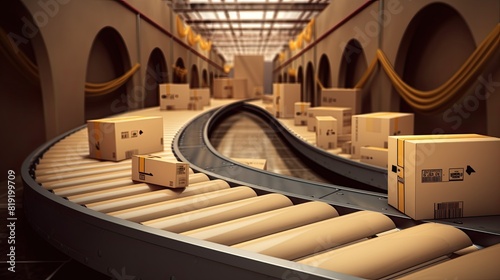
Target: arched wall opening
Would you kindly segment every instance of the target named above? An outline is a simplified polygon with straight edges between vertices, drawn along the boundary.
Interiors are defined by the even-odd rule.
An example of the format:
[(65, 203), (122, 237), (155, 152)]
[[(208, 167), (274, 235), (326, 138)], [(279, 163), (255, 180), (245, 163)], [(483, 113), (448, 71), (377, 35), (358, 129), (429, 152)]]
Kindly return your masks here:
[(208, 88), (210, 84), (209, 81), (208, 77), (208, 73), (206, 69), (203, 69), (202, 72), (202, 83), (201, 87), (204, 88)]
[[(367, 66), (366, 57), (363, 49), (361, 45), (358, 40), (352, 39), (347, 43), (342, 55), (339, 72), (339, 88), (354, 88), (355, 86), (362, 76), (367, 70)], [(371, 92), (368, 84), (364, 90), (363, 88), (361, 99), (362, 104), (361, 113), (369, 113), (372, 111), (371, 106)]]
[(305, 82), (305, 102), (310, 102), (312, 107), (318, 106), (318, 103), (315, 92), (315, 87), (316, 83), (315, 79), (313, 66), (311, 62), (310, 61), (307, 65), (306, 69)]
[[(124, 75), (131, 67), (128, 52), (122, 37), (113, 27), (105, 27), (98, 32), (93, 42), (87, 63), (86, 82), (95, 83), (105, 83)], [(132, 83), (130, 80), (115, 90), (104, 94), (86, 94), (85, 99), (85, 120), (107, 117), (128, 110), (128, 93)]]
[(27, 30), (30, 28), (22, 28), (29, 23), (36, 26), (30, 13), (20, 1), (12, 1), (9, 5), (8, 12), (4, 12), (0, 18), (1, 39), (8, 44), (0, 47), (5, 50), (9, 49), (15, 53), (16, 57), (0, 53), (0, 86), (1, 90), (0, 103), (4, 105), (0, 114), (0, 123), (4, 133), (2, 158), (0, 165), (2, 171), (13, 170), (18, 173), (23, 160), (35, 149), (46, 141), (46, 126), (42, 87), (38, 71), (32, 72), (27, 72), (22, 61), (18, 59), (19, 55), (24, 55), (38, 69), (37, 58), (33, 48), (46, 49), (38, 29)]
[(215, 77), (214, 78), (214, 74), (211, 70), (209, 74), (209, 78), (210, 84), (209, 82), (210, 92), (210, 96), (213, 97), (213, 85)]
[(152, 107), (159, 106), (159, 84), (168, 83), (168, 72), (167, 63), (164, 56), (163, 52), (159, 48), (155, 48), (151, 53), (148, 60), (145, 78), (144, 86), (145, 88), (144, 107)]
[(199, 76), (198, 69), (198, 68), (194, 63), (191, 68), (190, 77), (190, 88), (199, 88), (200, 86)]
[(297, 70), (297, 81), (300, 85), (301, 95), (301, 100), (303, 101), (307, 99), (305, 99), (304, 88), (304, 75), (302, 66), (299, 66)]
[(325, 87), (326, 88), (330, 88), (332, 87), (332, 83), (330, 67), (330, 63), (327, 55), (323, 54), (320, 58), (318, 72), (318, 79), (321, 84), (321, 85), (317, 83), (316, 88), (316, 93), (317, 91), (319, 96), (318, 100), (318, 104), (316, 105), (321, 105), (321, 86)]
[(172, 74), (173, 76), (173, 83), (178, 84), (183, 83), (187, 83), (187, 75), (185, 66), (184, 62), (182, 58), (178, 58), (176, 61), (175, 66), (175, 68)]
[[(433, 3), (420, 10), (411, 21), (403, 37), (396, 60), (396, 71), (408, 85), (416, 89), (426, 91), (434, 89), (440, 86), (456, 73), (462, 65), (476, 48), (472, 34), (467, 24), (461, 15), (454, 9), (448, 5), (441, 3)], [(394, 91), (393, 92), (393, 100), (399, 98), (400, 111), (415, 113), (415, 134), (452, 133), (474, 133), (487, 134), (487, 122), (486, 101), (475, 98), (475, 90), (471, 89), (465, 94), (456, 98), (447, 104), (442, 104), (441, 108), (432, 112), (421, 112), (415, 109)]]

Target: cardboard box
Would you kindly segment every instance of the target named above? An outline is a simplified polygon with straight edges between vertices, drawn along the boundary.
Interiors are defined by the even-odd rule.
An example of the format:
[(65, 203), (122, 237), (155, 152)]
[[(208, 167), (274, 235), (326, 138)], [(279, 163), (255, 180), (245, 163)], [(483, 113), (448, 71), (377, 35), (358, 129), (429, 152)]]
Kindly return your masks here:
[(300, 94), (301, 96), (300, 88), (300, 84), (284, 83), (274, 83), (273, 86), (273, 102), (275, 114), (276, 118), (294, 118), (295, 103), (300, 101)]
[(96, 159), (118, 161), (132, 158), (132, 156), (138, 154), (160, 152), (164, 150), (163, 141), (163, 118), (158, 116), (142, 117), (134, 116), (128, 117), (106, 118), (105, 119), (89, 120), (87, 124), (89, 143), (89, 156)]
[(387, 112), (376, 112), (378, 113), (373, 113), (357, 115), (352, 116), (352, 149), (351, 153), (353, 159), (360, 159), (360, 148), (364, 146), (387, 148), (387, 137), (393, 135), (412, 135), (414, 132), (414, 115), (411, 113)]
[(188, 84), (160, 84), (159, 87), (160, 105), (160, 109), (163, 110), (188, 109), (190, 101), (190, 92)]
[(190, 93), (191, 101), (193, 101), (196, 99), (200, 101), (201, 101), (201, 106), (209, 106), (210, 104), (210, 89), (208, 88), (198, 88), (196, 89), (190, 89)]
[(361, 114), (361, 97), (362, 91), (361, 89), (347, 88), (325, 88), (321, 90), (321, 106), (334, 107), (347, 107), (352, 109), (352, 115)]
[(262, 159), (244, 158), (231, 158), (234, 160), (249, 166), (259, 169), (263, 170), (267, 170), (267, 161), (266, 159)]
[(360, 148), (360, 160), (361, 162), (385, 168), (387, 168), (388, 150), (387, 148), (365, 146)]
[(352, 109), (345, 107), (324, 107), (313, 107), (308, 109), (308, 119), (307, 123), (308, 127), (308, 131), (316, 131), (316, 127), (315, 118), (317, 116), (330, 116), (334, 117), (337, 121), (337, 131), (338, 135), (348, 134), (351, 133), (351, 125)]
[(189, 186), (189, 165), (190, 164), (162, 158), (157, 156), (147, 155), (135, 155), (132, 160), (132, 180), (143, 183), (148, 183), (173, 188), (183, 188)]
[(235, 98), (236, 99), (244, 99), (248, 97), (247, 90), (247, 83), (246, 79), (221, 78), (219, 79), (214, 79), (214, 98), (225, 99)]
[(316, 146), (325, 150), (337, 148), (337, 120), (330, 116), (316, 116), (315, 118), (317, 123), (316, 136)]
[(388, 163), (388, 201), (390, 205), (414, 219), (429, 219), (454, 218), (500, 214), (500, 186), (499, 182), (500, 150), (500, 138), (491, 137), (474, 134), (451, 134), (443, 135), (389, 136)]
[(244, 79), (246, 82), (246, 88), (247, 86), (246, 94), (242, 97), (234, 97), (237, 98), (259, 98), (263, 95), (264, 77), (264, 66), (265, 64), (263, 55), (234, 55), (233, 59), (234, 63), (234, 79)]
[(307, 111), (310, 107), (310, 102), (296, 102), (294, 106), (294, 124), (297, 126), (307, 125)]
[(198, 94), (198, 90), (194, 89), (191, 89), (190, 92), (190, 101), (188, 107), (189, 110), (202, 110), (204, 105), (202, 99), (204, 97)]
[(232, 80), (228, 78), (219, 78), (213, 80), (213, 97), (217, 99), (228, 99), (233, 97)]

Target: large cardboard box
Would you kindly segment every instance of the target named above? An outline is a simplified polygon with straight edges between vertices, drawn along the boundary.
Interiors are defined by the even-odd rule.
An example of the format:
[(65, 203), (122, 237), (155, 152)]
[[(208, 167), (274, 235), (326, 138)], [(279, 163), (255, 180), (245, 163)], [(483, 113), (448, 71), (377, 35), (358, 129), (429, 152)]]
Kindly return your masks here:
[(474, 134), (451, 134), (443, 135), (389, 136), (388, 161), (388, 201), (390, 205), (414, 219), (429, 219), (454, 218), (500, 214), (500, 186), (499, 182), (500, 150), (500, 138)]
[(147, 155), (135, 155), (132, 160), (132, 180), (143, 183), (148, 183), (173, 188), (183, 188), (189, 186), (189, 164), (172, 160), (162, 158), (157, 156)]
[(294, 106), (294, 124), (297, 126), (307, 125), (307, 120), (308, 116), (307, 115), (307, 111), (310, 107), (310, 102), (296, 102)]
[(261, 98), (263, 94), (264, 78), (264, 57), (261, 55), (234, 55), (234, 66), (233, 70), (235, 79), (242, 79), (246, 80), (246, 85), (247, 87), (246, 94), (243, 98)]
[(163, 110), (188, 109), (190, 101), (190, 92), (188, 84), (160, 84), (159, 87), (160, 109)]
[(352, 115), (361, 114), (361, 96), (362, 92), (361, 89), (347, 88), (323, 88), (321, 91), (321, 106), (334, 107), (347, 107), (352, 109)]
[(364, 146), (370, 146), (374, 147), (387, 148), (387, 137), (393, 135), (412, 135), (414, 132), (414, 114), (410, 113), (388, 112), (379, 112), (375, 113), (363, 114), (352, 116), (352, 149), (351, 153), (353, 159), (360, 159), (360, 148)]
[(360, 160), (361, 162), (385, 168), (387, 168), (388, 150), (387, 148), (365, 146), (360, 148)]
[(158, 116), (143, 117), (137, 116), (132, 116), (128, 117), (106, 118), (103, 119), (89, 120), (87, 123), (90, 157), (96, 159), (118, 161), (132, 158), (132, 156), (138, 154), (160, 152), (164, 150), (163, 141), (163, 118)]
[(316, 146), (325, 150), (337, 148), (337, 120), (330, 116), (316, 116), (317, 129), (316, 130)]
[(195, 89), (190, 89), (190, 93), (191, 101), (192, 103), (194, 101), (201, 102), (201, 106), (209, 106), (210, 104), (210, 89), (208, 88), (199, 88)]
[(233, 98), (238, 99), (242, 99), (247, 98), (247, 83), (246, 79), (221, 78), (217, 79), (214, 79), (214, 89), (213, 87), (214, 92), (213, 97), (219, 99), (229, 99)]
[(273, 86), (273, 100), (274, 110), (277, 118), (294, 118), (295, 103), (300, 101), (300, 84), (286, 83), (274, 83)]
[(345, 107), (325, 107), (322, 106), (318, 107), (313, 107), (308, 109), (308, 119), (307, 123), (308, 127), (308, 131), (316, 131), (316, 125), (315, 116), (330, 116), (334, 117), (337, 121), (337, 131), (338, 135), (342, 135), (351, 133), (351, 127), (352, 109)]

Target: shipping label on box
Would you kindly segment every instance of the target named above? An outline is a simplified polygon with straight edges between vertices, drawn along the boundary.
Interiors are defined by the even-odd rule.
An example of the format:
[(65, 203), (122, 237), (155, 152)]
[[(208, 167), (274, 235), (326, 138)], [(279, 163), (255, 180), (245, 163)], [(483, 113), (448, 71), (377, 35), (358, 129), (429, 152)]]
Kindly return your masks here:
[(147, 155), (135, 155), (132, 160), (132, 180), (137, 182), (148, 183), (173, 188), (186, 188), (189, 184), (189, 165), (190, 164), (162, 158), (157, 156)]
[(160, 84), (159, 87), (160, 109), (163, 110), (188, 109), (190, 101), (190, 93), (188, 84)]
[(500, 167), (500, 138), (474, 134), (451, 134), (447, 135), (390, 136), (388, 152), (388, 201), (390, 205), (414, 219), (433, 219), (496, 215), (500, 215), (500, 190), (498, 165)]
[(324, 107), (313, 107), (308, 109), (308, 118), (307, 123), (308, 127), (308, 131), (316, 131), (316, 125), (315, 116), (330, 116), (334, 117), (337, 121), (337, 131), (338, 135), (342, 135), (351, 133), (351, 127), (352, 109), (345, 107)]
[(274, 110), (277, 118), (294, 118), (295, 103), (300, 101), (300, 84), (278, 84), (274, 83), (273, 86), (273, 93), (274, 101), (273, 99)]
[(352, 149), (351, 153), (353, 159), (360, 159), (360, 148), (364, 146), (387, 148), (387, 137), (397, 135), (412, 135), (414, 132), (414, 114), (410, 113), (388, 112), (376, 112), (378, 113), (373, 113), (357, 115), (352, 116)]
[(308, 119), (307, 111), (310, 107), (310, 102), (296, 102), (294, 106), (294, 124), (298, 126), (301, 125), (306, 125), (307, 123), (307, 117)]
[(337, 148), (337, 120), (330, 116), (316, 116), (315, 118), (317, 123), (316, 136), (316, 146), (325, 150)]
[(360, 161), (364, 163), (366, 163), (385, 168), (387, 168), (388, 150), (387, 148), (373, 147), (368, 146), (364, 146), (360, 148)]
[(91, 158), (106, 160), (118, 161), (131, 158), (134, 155), (144, 153), (151, 153), (163, 151), (163, 118), (158, 116), (145, 117), (133, 116), (128, 117), (106, 118), (105, 119), (89, 120), (87, 124), (89, 144), (89, 153)]
[(347, 88), (325, 88), (321, 90), (321, 106), (328, 107), (347, 107), (352, 109), (352, 115), (361, 114), (361, 89)]

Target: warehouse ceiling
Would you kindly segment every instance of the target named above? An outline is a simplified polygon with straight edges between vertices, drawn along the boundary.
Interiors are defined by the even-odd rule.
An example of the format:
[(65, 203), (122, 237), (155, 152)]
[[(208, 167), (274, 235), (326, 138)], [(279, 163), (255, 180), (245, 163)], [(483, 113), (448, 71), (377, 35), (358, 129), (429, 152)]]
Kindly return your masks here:
[(329, 4), (330, 0), (167, 0), (168, 5), (184, 20), (185, 24), (190, 26), (195, 33), (212, 42), (212, 47), (218, 53), (223, 56), (227, 63), (232, 63), (234, 55), (263, 55), (266, 61), (272, 61), (278, 53), (288, 46), (289, 41), (294, 39), (304, 28), (311, 19), (315, 17)]

